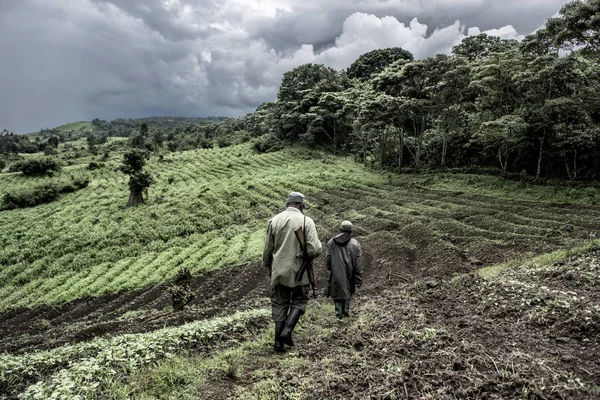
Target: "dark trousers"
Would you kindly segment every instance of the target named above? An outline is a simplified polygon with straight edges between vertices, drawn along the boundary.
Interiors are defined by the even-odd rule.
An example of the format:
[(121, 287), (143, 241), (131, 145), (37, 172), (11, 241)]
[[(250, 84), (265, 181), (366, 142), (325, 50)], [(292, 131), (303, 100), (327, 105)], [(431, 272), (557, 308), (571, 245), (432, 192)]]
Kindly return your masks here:
[(304, 313), (309, 299), (309, 291), (310, 285), (302, 285), (294, 287), (290, 287), (282, 285), (272, 286), (271, 293), (272, 318), (274, 322), (282, 322), (286, 320), (290, 309), (295, 308)]
[(343, 316), (349, 316), (350, 300), (351, 299), (346, 299), (348, 300), (334, 300), (335, 307), (335, 311), (337, 318), (342, 319)]

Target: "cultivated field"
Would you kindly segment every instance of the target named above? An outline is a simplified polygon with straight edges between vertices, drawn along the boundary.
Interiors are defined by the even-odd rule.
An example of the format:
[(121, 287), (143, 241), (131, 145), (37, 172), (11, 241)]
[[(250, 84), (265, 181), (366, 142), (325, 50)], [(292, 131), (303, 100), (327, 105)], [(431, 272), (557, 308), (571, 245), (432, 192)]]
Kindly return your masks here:
[[(589, 253), (600, 234), (600, 192), (593, 188), (538, 186), (475, 175), (397, 175), (370, 171), (348, 159), (293, 148), (267, 154), (255, 154), (247, 144), (220, 149), (154, 155), (147, 166), (158, 182), (150, 188), (148, 203), (137, 208), (124, 208), (128, 196), (126, 176), (117, 170), (121, 157), (116, 154), (95, 171), (85, 169), (90, 159), (80, 160), (53, 178), (26, 178), (18, 174), (0, 174), (0, 195), (46, 181), (84, 175), (90, 177), (89, 187), (61, 197), (58, 201), (33, 208), (0, 212), (0, 350), (9, 353), (0, 357), (0, 398), (79, 395), (95, 398), (258, 398), (436, 398), (539, 398), (595, 398), (600, 375), (600, 365), (588, 355), (597, 353), (600, 322), (596, 253)], [(285, 195), (293, 189), (306, 193), (309, 203), (308, 213), (316, 222), (322, 242), (332, 235), (343, 218), (353, 220), (366, 255), (366, 282), (354, 304), (355, 318), (339, 325), (326, 299), (314, 300), (298, 331), (298, 348), (280, 357), (270, 354), (271, 328), (268, 319), (268, 281), (259, 264), (267, 219), (282, 209)], [(192, 271), (195, 300), (182, 312), (171, 310), (167, 284), (184, 266)], [(323, 259), (317, 260), (317, 280), (325, 282)]]

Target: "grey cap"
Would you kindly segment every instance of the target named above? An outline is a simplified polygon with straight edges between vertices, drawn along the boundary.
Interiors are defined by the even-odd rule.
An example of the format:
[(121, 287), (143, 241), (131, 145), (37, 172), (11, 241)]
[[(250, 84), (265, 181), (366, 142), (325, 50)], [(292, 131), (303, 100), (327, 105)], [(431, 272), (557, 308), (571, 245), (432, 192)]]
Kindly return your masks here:
[(349, 221), (345, 220), (347, 221), (343, 221), (340, 226), (340, 230), (344, 232), (352, 232), (353, 230), (353, 224)]
[(304, 196), (302, 193), (298, 192), (291, 192), (288, 196), (287, 201), (288, 205), (290, 203), (303, 203), (304, 201)]

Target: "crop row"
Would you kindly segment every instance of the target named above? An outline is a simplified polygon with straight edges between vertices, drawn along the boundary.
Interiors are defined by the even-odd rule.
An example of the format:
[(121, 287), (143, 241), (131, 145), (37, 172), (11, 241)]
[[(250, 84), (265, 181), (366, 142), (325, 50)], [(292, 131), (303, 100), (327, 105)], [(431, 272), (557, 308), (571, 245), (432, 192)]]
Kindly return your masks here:
[(246, 333), (247, 327), (266, 317), (268, 313), (263, 309), (237, 313), (226, 317), (193, 322), (177, 327), (165, 328), (148, 333), (120, 335), (109, 339), (99, 339), (45, 351), (16, 356), (5, 355), (0, 357), (0, 396), (8, 394), (13, 396), (22, 391), (19, 397), (23, 399), (46, 398), (73, 398), (97, 392), (103, 383), (133, 371), (144, 365), (151, 364), (162, 358), (168, 357), (192, 348), (197, 348), (215, 339), (225, 338), (233, 334)]
[[(163, 159), (153, 157), (147, 168), (157, 177), (157, 183), (150, 188), (150, 199), (146, 205), (136, 208), (124, 208), (128, 193), (125, 175), (117, 171), (118, 159), (109, 160), (104, 168), (89, 172), (92, 181), (87, 189), (65, 196), (57, 202), (25, 210), (16, 210), (2, 213), (0, 240), (4, 245), (0, 251), (0, 310), (12, 307), (59, 303), (88, 295), (92, 296), (143, 287), (173, 277), (181, 267), (187, 267), (194, 273), (231, 264), (238, 264), (260, 256), (266, 220), (274, 213), (282, 209), (286, 193), (292, 190), (303, 190), (310, 196), (328, 188), (371, 185), (382, 181), (379, 175), (366, 173), (351, 174), (360, 169), (354, 163), (341, 159), (325, 164), (290, 150), (268, 154), (255, 154), (245, 145), (226, 149), (204, 150), (169, 154)], [(0, 186), (18, 181), (21, 186), (29, 182), (15, 174), (1, 174)], [(66, 167), (62, 174), (69, 173), (69, 169), (80, 170), (82, 166)]]

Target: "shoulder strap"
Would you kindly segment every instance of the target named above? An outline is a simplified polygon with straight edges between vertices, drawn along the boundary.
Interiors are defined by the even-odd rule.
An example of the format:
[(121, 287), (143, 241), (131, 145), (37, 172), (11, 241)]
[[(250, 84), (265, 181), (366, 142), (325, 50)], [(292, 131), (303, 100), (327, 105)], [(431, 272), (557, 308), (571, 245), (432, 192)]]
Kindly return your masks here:
[(304, 223), (303, 232), (305, 247), (307, 243), (306, 238), (306, 215), (304, 215)]

